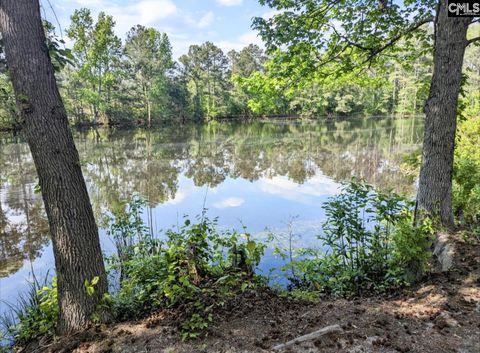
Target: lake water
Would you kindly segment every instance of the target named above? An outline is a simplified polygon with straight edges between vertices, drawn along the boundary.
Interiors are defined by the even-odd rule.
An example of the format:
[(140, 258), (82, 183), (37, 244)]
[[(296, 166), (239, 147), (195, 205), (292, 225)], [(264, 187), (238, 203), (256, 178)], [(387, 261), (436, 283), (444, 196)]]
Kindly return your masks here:
[[(401, 167), (404, 156), (420, 148), (423, 135), (423, 118), (360, 118), (356, 119), (321, 122), (282, 121), (260, 121), (249, 123), (212, 123), (203, 125), (167, 126), (153, 130), (91, 130), (74, 133), (95, 214), (100, 223), (103, 214), (120, 206), (122, 201), (137, 193), (147, 200), (148, 206), (144, 213), (145, 222), (156, 232), (176, 225), (185, 215), (196, 216), (206, 207), (210, 218), (219, 217), (220, 227), (240, 229), (244, 225), (255, 237), (263, 238), (270, 230), (279, 235), (288, 231), (289, 222), (296, 239), (295, 246), (315, 246), (316, 234), (320, 233), (324, 215), (321, 206), (329, 197), (339, 192), (340, 183), (356, 176), (383, 189), (387, 188), (413, 195), (414, 183)], [(0, 135), (0, 312), (6, 309), (4, 301), (14, 302), (19, 291), (24, 291), (33, 271), (39, 279), (53, 269), (53, 256), (41, 196), (35, 192), (37, 177), (28, 147), (21, 138), (10, 135)], [(269, 251), (259, 269), (265, 273), (282, 262)], [(100, 229), (103, 250), (107, 253), (114, 250), (113, 243), (106, 235), (104, 229)]]

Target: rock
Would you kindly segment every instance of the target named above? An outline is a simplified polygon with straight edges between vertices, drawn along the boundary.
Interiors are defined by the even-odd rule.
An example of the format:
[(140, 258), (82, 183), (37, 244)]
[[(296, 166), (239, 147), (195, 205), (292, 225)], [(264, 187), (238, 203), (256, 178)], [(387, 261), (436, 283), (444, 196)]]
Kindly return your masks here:
[(449, 271), (453, 265), (453, 260), (455, 252), (455, 247), (449, 233), (439, 232), (435, 241), (434, 254), (437, 258), (440, 265), (442, 272)]
[(434, 324), (436, 328), (443, 329), (449, 327), (454, 327), (459, 326), (459, 324), (457, 320), (453, 318), (449, 312), (447, 311), (443, 311), (438, 315), (434, 321)]

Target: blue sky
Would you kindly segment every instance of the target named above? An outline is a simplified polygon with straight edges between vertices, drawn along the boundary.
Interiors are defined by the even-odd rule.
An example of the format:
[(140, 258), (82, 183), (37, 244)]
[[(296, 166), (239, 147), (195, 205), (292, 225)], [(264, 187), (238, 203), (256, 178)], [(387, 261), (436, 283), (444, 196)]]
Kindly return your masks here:
[[(69, 18), (75, 9), (83, 7), (91, 9), (95, 17), (101, 10), (113, 16), (116, 21), (116, 33), (124, 39), (125, 34), (133, 25), (140, 24), (155, 28), (168, 34), (172, 43), (175, 58), (187, 52), (189, 45), (202, 43), (208, 40), (214, 42), (225, 51), (232, 49), (238, 50), (250, 43), (261, 45), (262, 43), (256, 32), (251, 29), (251, 23), (252, 17), (257, 16), (269, 17), (273, 13), (270, 8), (260, 6), (257, 0), (142, 0), (138, 1), (130, 0), (41, 0), (43, 7), (43, 15), (58, 27), (57, 22), (53, 15), (54, 11), (63, 30), (69, 26)], [(53, 12), (50, 7), (50, 3), (54, 10)], [(67, 44), (69, 39), (65, 38)]]

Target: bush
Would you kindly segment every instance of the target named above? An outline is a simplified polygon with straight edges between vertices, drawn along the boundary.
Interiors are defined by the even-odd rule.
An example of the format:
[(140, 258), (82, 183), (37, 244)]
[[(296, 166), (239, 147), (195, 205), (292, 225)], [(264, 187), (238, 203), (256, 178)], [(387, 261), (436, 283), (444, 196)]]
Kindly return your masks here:
[[(457, 127), (453, 177), (453, 211), (457, 222), (464, 227), (473, 228), (478, 234), (480, 223), (480, 152), (478, 148), (480, 144), (480, 117), (472, 117), (460, 122)], [(402, 166), (402, 171), (417, 179), (421, 164), (421, 151), (417, 151), (405, 157)]]
[[(118, 282), (112, 294), (106, 295), (98, 311), (108, 307), (117, 320), (135, 319), (158, 309), (178, 309), (182, 339), (198, 337), (214, 318), (215, 310), (227, 303), (229, 299), (249, 288), (265, 285), (265, 281), (254, 272), (263, 255), (267, 245), (253, 240), (249, 232), (219, 231), (217, 221), (208, 219), (203, 212), (194, 223), (186, 218), (181, 226), (155, 237), (143, 223), (141, 215), (145, 202), (138, 198), (134, 198), (106, 218), (108, 233), (116, 241), (117, 253), (107, 258), (110, 276)], [(414, 281), (424, 270), (430, 255), (429, 250), (434, 229), (431, 221), (425, 217), (418, 226), (413, 226), (412, 203), (396, 194), (377, 192), (374, 187), (355, 181), (345, 185), (342, 193), (332, 198), (323, 206), (327, 219), (323, 226), (324, 232), (319, 238), (323, 251), (312, 249), (293, 250), (292, 243), (295, 236), (290, 229), (288, 254), (283, 253), (284, 258), (291, 261), (282, 269), (289, 272), (289, 289), (299, 297), (312, 298), (310, 293), (321, 292), (345, 296), (360, 295), (367, 292), (383, 292)], [(39, 336), (54, 333), (58, 315), (56, 279), (51, 286), (33, 286), (29, 296), (24, 299), (15, 312), (17, 319), (4, 320), (7, 331), (17, 345), (22, 345)], [(86, 290), (93, 293), (97, 278), (85, 281)]]
[(5, 73), (0, 72), (0, 130), (8, 130), (18, 128), (19, 126), (17, 110), (15, 102), (15, 97), (13, 91), (13, 87), (10, 81), (9, 76)]
[(224, 305), (228, 298), (250, 287), (256, 286), (260, 279), (254, 275), (254, 268), (258, 265), (266, 246), (253, 241), (248, 233), (226, 232), (218, 232), (216, 220), (211, 221), (202, 214), (194, 224), (187, 218), (177, 230), (169, 230), (160, 238), (156, 238), (141, 224), (140, 209), (141, 200), (134, 199), (123, 213), (111, 218), (110, 234), (114, 235), (119, 254), (108, 259), (112, 269), (122, 272), (120, 281), (120, 289), (112, 296), (111, 301), (114, 313), (118, 320), (135, 318), (157, 309), (181, 307), (182, 323), (180, 328), (184, 339), (197, 337), (212, 321), (214, 309)]
[[(178, 308), (181, 321), (180, 328), (183, 340), (199, 336), (213, 319), (214, 310), (222, 306), (232, 297), (250, 288), (265, 284), (253, 271), (260, 261), (265, 249), (265, 245), (252, 240), (250, 234), (233, 231), (219, 232), (216, 220), (209, 220), (203, 213), (194, 224), (188, 219), (177, 229), (167, 230), (159, 239), (153, 236), (143, 222), (141, 217), (144, 201), (136, 197), (128, 203), (123, 204), (121, 209), (106, 217), (106, 222), (109, 226), (108, 234), (114, 238), (118, 253), (106, 258), (111, 277), (118, 282), (112, 294), (106, 295), (98, 308), (98, 312), (106, 309), (112, 312), (117, 320), (124, 320), (138, 318), (157, 309)], [(2, 340), (7, 339), (17, 346), (23, 346), (39, 336), (54, 334), (58, 318), (57, 288), (55, 277), (50, 286), (33, 284), (28, 294), (20, 299), (19, 303), (13, 308), (11, 315), (4, 316), (1, 321), (5, 335)], [(85, 290), (93, 293), (98, 277), (85, 281)], [(92, 321), (99, 320), (99, 315), (93, 314)]]
[(1, 319), (2, 329), (4, 337), (3, 338), (17, 345), (21, 346), (29, 342), (38, 337), (45, 335), (53, 336), (57, 323), (59, 310), (57, 300), (57, 289), (56, 278), (54, 277), (50, 286), (45, 284), (41, 286), (36, 280), (31, 284), (28, 292), (20, 297), (16, 305), (10, 305), (12, 310), (10, 314), (5, 314)]
[(324, 206), (327, 219), (323, 226), (324, 233), (319, 237), (322, 250), (302, 249), (297, 252), (295, 260), (289, 265), (295, 267), (296, 278), (294, 279), (303, 289), (324, 292), (335, 295), (347, 296), (360, 295), (366, 292), (382, 292), (411, 282), (418, 278), (425, 268), (430, 254), (431, 241), (434, 231), (432, 222), (426, 217), (418, 226), (413, 226), (413, 203), (394, 193), (382, 193), (374, 190), (372, 186), (360, 183), (354, 180), (343, 188), (343, 193), (331, 198)]
[(478, 227), (480, 220), (480, 151), (477, 149), (480, 144), (480, 118), (471, 118), (462, 122), (458, 125), (454, 164), (453, 185), (453, 207), (457, 219), (463, 226)]

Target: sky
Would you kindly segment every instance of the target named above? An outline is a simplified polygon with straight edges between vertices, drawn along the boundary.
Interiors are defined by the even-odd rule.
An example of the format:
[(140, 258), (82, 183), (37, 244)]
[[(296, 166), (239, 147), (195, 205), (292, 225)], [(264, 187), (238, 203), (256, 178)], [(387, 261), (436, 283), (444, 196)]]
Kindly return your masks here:
[(41, 0), (43, 15), (58, 28), (63, 28), (63, 36), (68, 46), (70, 44), (64, 30), (70, 25), (70, 17), (74, 10), (84, 7), (91, 9), (95, 19), (100, 10), (113, 16), (116, 22), (115, 30), (118, 36), (125, 39), (125, 34), (132, 26), (139, 24), (149, 27), (153, 27), (168, 34), (173, 47), (173, 53), (175, 58), (187, 53), (189, 45), (200, 44), (208, 40), (220, 47), (226, 52), (232, 49), (239, 50), (251, 43), (262, 46), (262, 41), (251, 28), (252, 18), (256, 16), (269, 17), (274, 13), (270, 8), (259, 5), (258, 0), (104, 0)]

